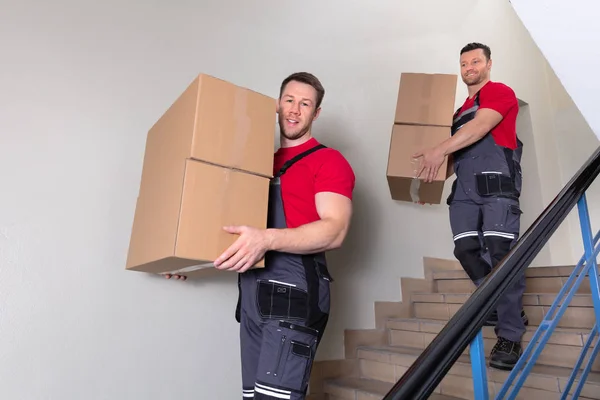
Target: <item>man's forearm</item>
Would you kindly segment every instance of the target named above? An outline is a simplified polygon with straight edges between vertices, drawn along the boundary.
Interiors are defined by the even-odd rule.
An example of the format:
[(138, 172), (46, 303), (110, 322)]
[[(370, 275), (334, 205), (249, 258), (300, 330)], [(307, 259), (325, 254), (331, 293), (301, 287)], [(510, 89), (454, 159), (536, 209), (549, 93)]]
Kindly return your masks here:
[(485, 127), (480, 124), (475, 119), (466, 124), (454, 135), (440, 144), (440, 148), (445, 156), (467, 147), (483, 138), (487, 132)]
[(284, 229), (268, 229), (267, 232), (269, 239), (269, 250), (299, 254), (310, 254), (330, 250), (341, 246), (346, 233), (347, 227), (340, 226), (340, 222), (332, 219), (322, 219), (296, 228)]

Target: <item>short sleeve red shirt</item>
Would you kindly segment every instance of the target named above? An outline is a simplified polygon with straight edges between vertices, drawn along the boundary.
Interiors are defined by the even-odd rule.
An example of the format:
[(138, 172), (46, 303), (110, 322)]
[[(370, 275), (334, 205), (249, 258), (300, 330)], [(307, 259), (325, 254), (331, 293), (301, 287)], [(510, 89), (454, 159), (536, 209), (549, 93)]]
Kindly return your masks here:
[[(324, 148), (310, 154), (297, 162), (281, 176), (281, 188), (287, 227), (293, 228), (319, 220), (315, 202), (315, 195), (320, 192), (333, 192), (352, 199), (353, 192), (355, 185), (355, 177), (352, 167), (340, 152), (331, 148)], [(301, 145), (288, 148), (281, 148), (274, 154), (274, 174), (278, 172), (286, 161), (307, 150), (319, 144), (315, 137)]]
[[(519, 107), (517, 98), (513, 90), (508, 86), (502, 83), (489, 81), (480, 89), (479, 96), (479, 109), (486, 108), (494, 110), (501, 114), (503, 118), (499, 124), (490, 131), (497, 145), (509, 148), (514, 150), (517, 146), (516, 123)], [(471, 99), (467, 98), (460, 110), (468, 109), (474, 105), (475, 97)]]

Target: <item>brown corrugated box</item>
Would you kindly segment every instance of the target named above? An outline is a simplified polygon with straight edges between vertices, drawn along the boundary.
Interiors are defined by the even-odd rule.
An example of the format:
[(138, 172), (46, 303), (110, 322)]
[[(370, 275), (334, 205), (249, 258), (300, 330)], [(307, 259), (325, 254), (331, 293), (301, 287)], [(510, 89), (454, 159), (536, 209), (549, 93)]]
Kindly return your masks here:
[(419, 170), (421, 159), (413, 159), (412, 155), (417, 152), (435, 146), (450, 137), (450, 129), (453, 117), (457, 82), (457, 75), (446, 74), (402, 73), (397, 100), (395, 117), (390, 142), (387, 171), (387, 179), (392, 199), (402, 201), (435, 204), (441, 204), (445, 181), (454, 173), (451, 157), (446, 157), (434, 181), (426, 184), (422, 178), (417, 179), (416, 175)]
[[(228, 225), (246, 225), (265, 229), (267, 219), (269, 179), (272, 175), (276, 116), (275, 99), (201, 73), (169, 108), (148, 132), (140, 188), (135, 211), (126, 269), (154, 273), (178, 272), (184, 275), (192, 275), (202, 269), (213, 267), (212, 262), (239, 237), (221, 229)], [(265, 266), (262, 259), (255, 267)]]
[(457, 75), (447, 74), (402, 73), (399, 87), (394, 124), (412, 124), (432, 126), (442, 126), (451, 127), (453, 118), (456, 90), (457, 84)]
[(387, 178), (392, 198), (396, 200), (434, 204), (441, 204), (445, 180), (453, 174), (452, 164), (446, 160), (440, 168), (433, 182), (426, 183), (421, 179), (413, 179), (419, 171), (420, 160), (412, 159), (413, 154), (426, 148), (443, 141), (450, 135), (447, 127), (394, 124), (392, 131), (387, 172)]

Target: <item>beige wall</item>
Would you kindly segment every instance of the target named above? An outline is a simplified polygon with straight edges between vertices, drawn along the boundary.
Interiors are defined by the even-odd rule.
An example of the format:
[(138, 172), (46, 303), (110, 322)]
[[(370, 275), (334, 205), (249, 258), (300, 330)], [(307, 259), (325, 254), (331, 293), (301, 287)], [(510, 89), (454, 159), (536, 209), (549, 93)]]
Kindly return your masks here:
[[(596, 150), (600, 143), (581, 112), (567, 92), (551, 67), (547, 64), (546, 69), (551, 94), (552, 106), (552, 118), (557, 144), (560, 150), (558, 161), (561, 171), (561, 184), (565, 186), (575, 173), (580, 169), (582, 165)], [(582, 238), (577, 207), (575, 207), (568, 217), (569, 223), (569, 241), (564, 245), (571, 247), (577, 260), (583, 255)], [(591, 186), (586, 194), (588, 206), (594, 235), (600, 227), (600, 210), (598, 206), (600, 198), (600, 183), (596, 180)]]
[[(391, 201), (385, 177), (388, 147), (399, 80), (402, 71), (458, 73), (458, 50), (469, 41), (489, 42), (494, 52), (493, 79), (509, 84), (529, 106), (531, 119), (525, 174), (524, 221), (532, 221), (557, 192), (575, 158), (556, 163), (565, 138), (555, 133), (554, 107), (544, 61), (506, 0), (444, 2), (429, 0), (418, 2), (383, 1), (371, 3), (342, 1), (291, 3), (270, 0), (261, 3), (204, 1), (160, 5), (142, 1), (85, 3), (63, 0), (43, 5), (25, 1), (3, 9), (0, 20), (3, 43), (3, 72), (0, 76), (0, 282), (2, 339), (0, 343), (0, 398), (41, 398), (80, 399), (129, 398), (160, 399), (235, 398), (239, 396), (239, 355), (237, 325), (232, 317), (236, 298), (235, 274), (196, 283), (172, 283), (123, 270), (140, 175), (146, 131), (198, 72), (206, 72), (276, 97), (280, 81), (291, 72), (308, 69), (322, 79), (327, 92), (315, 133), (324, 143), (340, 149), (354, 166), (357, 178), (355, 219), (346, 246), (330, 256), (335, 279), (333, 313), (319, 358), (341, 358), (343, 328), (372, 328), (374, 300), (400, 300), (399, 276), (422, 276), (422, 256), (452, 257), (452, 242), (446, 206), (421, 206)], [(568, 226), (537, 259), (538, 264), (572, 262)], [(457, 94), (457, 106), (467, 96), (463, 85)], [(576, 157), (583, 147), (568, 156)]]

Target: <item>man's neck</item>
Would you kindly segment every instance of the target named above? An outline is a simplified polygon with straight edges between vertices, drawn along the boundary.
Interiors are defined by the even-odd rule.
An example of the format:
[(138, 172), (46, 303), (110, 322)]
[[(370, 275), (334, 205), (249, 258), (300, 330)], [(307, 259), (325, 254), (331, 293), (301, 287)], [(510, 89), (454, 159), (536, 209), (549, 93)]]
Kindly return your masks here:
[(311, 132), (309, 131), (301, 137), (296, 139), (291, 140), (287, 138), (282, 135), (280, 135), (280, 147), (283, 148), (289, 148), (298, 146), (303, 144), (309, 141), (312, 137)]
[(488, 78), (476, 85), (474, 85), (468, 86), (468, 94), (469, 98), (472, 98), (483, 86), (489, 82), (489, 78)]

